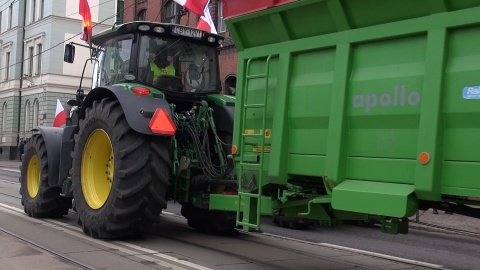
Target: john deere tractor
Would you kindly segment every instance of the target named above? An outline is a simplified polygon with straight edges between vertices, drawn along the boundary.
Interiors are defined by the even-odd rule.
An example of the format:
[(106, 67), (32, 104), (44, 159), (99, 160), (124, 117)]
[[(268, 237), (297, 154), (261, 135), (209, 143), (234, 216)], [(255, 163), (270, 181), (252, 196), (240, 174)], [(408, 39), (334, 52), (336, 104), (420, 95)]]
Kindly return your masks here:
[[(91, 58), (85, 60), (94, 62), (92, 89), (86, 95), (82, 89), (82, 80), (75, 99), (68, 101), (71, 108), (66, 126), (61, 128), (39, 127), (26, 147), (20, 176), (22, 201), (25, 213), (33, 217), (58, 217), (67, 214), (70, 208), (78, 213), (78, 222), (86, 234), (96, 238), (115, 238), (140, 234), (149, 229), (153, 223), (159, 221), (162, 209), (166, 208), (168, 199), (182, 204), (182, 212), (191, 227), (210, 232), (222, 232), (232, 230), (235, 225), (235, 212), (214, 211), (208, 209), (210, 194), (236, 194), (238, 185), (233, 175), (233, 164), (230, 154), (233, 124), (234, 97), (221, 95), (217, 49), (223, 37), (196, 29), (178, 25), (147, 22), (134, 22), (114, 26), (92, 38)], [(65, 46), (64, 60), (70, 63), (74, 61), (75, 47), (72, 43)]]

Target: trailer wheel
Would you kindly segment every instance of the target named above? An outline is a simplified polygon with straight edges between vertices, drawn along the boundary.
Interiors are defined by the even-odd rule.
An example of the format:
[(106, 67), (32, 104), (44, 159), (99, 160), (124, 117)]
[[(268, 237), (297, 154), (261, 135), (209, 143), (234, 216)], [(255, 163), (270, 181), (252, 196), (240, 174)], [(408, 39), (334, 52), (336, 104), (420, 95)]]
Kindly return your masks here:
[(78, 213), (78, 222), (86, 234), (96, 238), (116, 238), (128, 236), (134, 236), (149, 229), (154, 222), (158, 222), (162, 209), (166, 207), (166, 193), (169, 186), (168, 177), (171, 164), (169, 157), (169, 144), (166, 138), (149, 136), (135, 132), (128, 124), (119, 102), (111, 98), (104, 98), (93, 103), (92, 107), (86, 109), (85, 118), (79, 122), (79, 132), (75, 137), (75, 148), (73, 154), (73, 172), (72, 176), (76, 209)]
[(281, 227), (294, 229), (299, 230), (303, 230), (307, 229), (314, 224), (314, 223), (315, 222), (300, 218), (294, 218), (275, 215), (271, 217), (274, 224)]
[(22, 163), (20, 180), (21, 186), (20, 192), (22, 197), (21, 200), (24, 210), (29, 216), (38, 218), (55, 217), (59, 217), (68, 214), (68, 210), (71, 206), (71, 198), (60, 197), (61, 187), (51, 187), (48, 183), (48, 164), (46, 147), (44, 139), (41, 135), (34, 135), (30, 141), (25, 147), (25, 152)]

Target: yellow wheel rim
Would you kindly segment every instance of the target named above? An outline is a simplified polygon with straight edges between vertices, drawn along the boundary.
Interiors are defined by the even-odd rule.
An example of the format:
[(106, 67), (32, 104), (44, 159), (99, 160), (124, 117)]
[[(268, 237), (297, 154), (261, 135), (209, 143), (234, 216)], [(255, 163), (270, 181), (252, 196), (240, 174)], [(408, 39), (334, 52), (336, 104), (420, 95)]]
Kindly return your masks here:
[(26, 176), (27, 188), (28, 193), (31, 198), (35, 198), (37, 195), (39, 190), (40, 184), (41, 173), (40, 172), (40, 161), (37, 155), (32, 155), (34, 156), (31, 156), (28, 162), (27, 172)]
[(83, 194), (88, 205), (93, 209), (99, 209), (104, 205), (108, 198), (112, 187), (114, 167), (113, 148), (109, 137), (105, 131), (97, 128), (89, 137), (86, 143), (82, 157), (81, 170), (81, 183)]

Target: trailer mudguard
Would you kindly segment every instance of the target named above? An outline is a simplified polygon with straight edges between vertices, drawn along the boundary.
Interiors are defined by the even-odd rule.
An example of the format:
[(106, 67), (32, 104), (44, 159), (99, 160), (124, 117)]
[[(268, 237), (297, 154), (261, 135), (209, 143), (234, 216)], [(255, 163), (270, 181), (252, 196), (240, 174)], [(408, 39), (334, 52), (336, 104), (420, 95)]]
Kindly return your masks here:
[(166, 110), (169, 116), (173, 119), (171, 109), (167, 101), (163, 99), (163, 95), (159, 95), (159, 98), (134, 94), (124, 87), (118, 86), (105, 86), (91, 90), (84, 100), (84, 103), (80, 112), (80, 119), (85, 118), (85, 109), (91, 106), (95, 100), (98, 100), (107, 97), (113, 97), (119, 101), (126, 117), (128, 123), (132, 129), (140, 133), (150, 135), (157, 135), (166, 136), (160, 134), (152, 133), (149, 127), (149, 123), (154, 113), (157, 108), (162, 108)]
[[(40, 133), (44, 140), (48, 155), (47, 154), (48, 168), (48, 184), (51, 186), (58, 186), (59, 182), (59, 174), (60, 154), (62, 142), (62, 138), (64, 130), (63, 128), (51, 127), (38, 127), (32, 130), (40, 132)], [(38, 136), (37, 134), (33, 136)]]

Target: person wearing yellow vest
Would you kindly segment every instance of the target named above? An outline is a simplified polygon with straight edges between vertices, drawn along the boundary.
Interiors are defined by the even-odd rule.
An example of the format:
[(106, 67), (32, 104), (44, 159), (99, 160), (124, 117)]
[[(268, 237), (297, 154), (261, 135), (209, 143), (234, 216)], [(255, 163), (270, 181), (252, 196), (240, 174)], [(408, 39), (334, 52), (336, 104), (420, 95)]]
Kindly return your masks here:
[(153, 73), (153, 81), (155, 81), (159, 76), (163, 74), (166, 75), (175, 75), (175, 68), (170, 63), (165, 55), (161, 54), (160, 54), (155, 57), (154, 61), (150, 63), (150, 68)]

